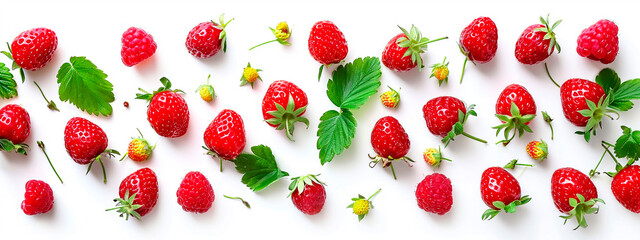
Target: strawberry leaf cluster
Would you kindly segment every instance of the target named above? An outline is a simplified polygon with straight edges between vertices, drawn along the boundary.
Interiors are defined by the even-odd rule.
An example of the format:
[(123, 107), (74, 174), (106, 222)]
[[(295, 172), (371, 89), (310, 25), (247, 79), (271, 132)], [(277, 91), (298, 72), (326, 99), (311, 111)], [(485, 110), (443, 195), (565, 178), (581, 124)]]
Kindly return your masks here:
[(248, 187), (255, 192), (259, 191), (267, 187), (274, 182), (281, 178), (289, 175), (288, 173), (279, 169), (274, 156), (270, 148), (264, 145), (250, 147), (253, 154), (244, 153), (239, 155), (235, 160), (236, 170), (241, 173), (244, 174), (241, 181)]
[(59, 97), (61, 101), (67, 101), (73, 104), (80, 109), (90, 114), (108, 116), (112, 114), (113, 110), (110, 104), (115, 100), (113, 92), (113, 85), (106, 79), (107, 75), (89, 60), (84, 57), (70, 57), (70, 62), (62, 64), (56, 76), (59, 84)]
[(6, 67), (4, 63), (0, 63), (0, 98), (5, 99), (9, 99), (14, 97), (18, 95), (17, 88), (16, 90), (17, 85), (16, 82), (13, 77), (13, 74), (11, 74), (10, 69)]

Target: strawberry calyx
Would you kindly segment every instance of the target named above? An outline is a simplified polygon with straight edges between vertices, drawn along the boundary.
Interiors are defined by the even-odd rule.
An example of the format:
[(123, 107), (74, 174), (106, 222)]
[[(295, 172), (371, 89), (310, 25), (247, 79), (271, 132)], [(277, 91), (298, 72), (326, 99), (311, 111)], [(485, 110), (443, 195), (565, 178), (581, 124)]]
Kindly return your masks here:
[(449, 73), (448, 66), (449, 62), (446, 62), (446, 57), (445, 57), (442, 63), (438, 63), (431, 66), (432, 70), (430, 77), (435, 77), (438, 81), (438, 86), (441, 86), (443, 82), (444, 83), (448, 83), (448, 77)]
[(599, 206), (594, 206), (598, 203), (606, 204), (603, 200), (599, 198), (593, 198), (586, 202), (584, 196), (580, 194), (576, 194), (576, 198), (570, 198), (569, 201), (570, 206), (574, 208), (567, 213), (569, 215), (559, 216), (564, 219), (564, 225), (570, 219), (575, 217), (578, 224), (573, 230), (575, 230), (581, 227), (585, 228), (588, 226), (586, 220), (584, 216), (588, 214), (597, 214), (598, 210), (599, 210)]
[(520, 199), (512, 201), (512, 202), (506, 205), (501, 201), (495, 201), (492, 203), (495, 208), (498, 208), (496, 209), (490, 208), (485, 211), (482, 215), (482, 220), (490, 220), (497, 216), (500, 212), (504, 210), (504, 212), (509, 213), (515, 213), (516, 211), (517, 206), (523, 205), (529, 202), (531, 199), (528, 195), (524, 195)]
[(513, 159), (507, 164), (502, 168), (507, 169), (515, 169), (516, 166), (531, 167), (535, 166), (531, 164), (526, 164), (518, 163), (518, 159)]
[(162, 92), (166, 91), (170, 91), (178, 93), (184, 93), (184, 91), (178, 89), (172, 90), (174, 89), (171, 89), (172, 84), (171, 84), (170, 80), (163, 76), (160, 80), (163, 86), (159, 88), (151, 93), (147, 92), (141, 88), (138, 89), (143, 93), (137, 93), (135, 99), (147, 100), (148, 103), (150, 103), (154, 96), (159, 93)]
[(102, 154), (105, 153), (110, 157), (115, 157), (115, 155), (120, 155), (120, 154), (117, 150), (111, 149), (106, 149), (106, 150), (93, 159), (91, 159), (86, 172), (85, 175), (87, 175), (90, 171), (94, 162), (99, 162), (101, 166), (103, 175), (103, 180), (106, 185), (107, 182), (107, 177), (106, 172), (102, 159)]
[(15, 144), (10, 140), (6, 139), (2, 138), (4, 139), (0, 139), (0, 151), (5, 151), (9, 152), (13, 151), (20, 154), (27, 155), (27, 150), (31, 149), (30, 148), (27, 144), (23, 143)]
[[(510, 111), (510, 115), (502, 114), (496, 114), (495, 116), (504, 123), (502, 124), (491, 128), (496, 129), (496, 137), (504, 129), (504, 140), (499, 140), (496, 144), (502, 143), (505, 146), (509, 144), (511, 140), (515, 139), (516, 133), (520, 138), (526, 132), (532, 133), (531, 128), (527, 124), (537, 116), (534, 114), (521, 115), (519, 107), (512, 100)], [(512, 135), (511, 132), (512, 130), (515, 130)], [(511, 135), (511, 137), (508, 136)]]
[(286, 108), (278, 103), (274, 103), (276, 108), (276, 110), (266, 112), (273, 117), (266, 120), (269, 124), (276, 125), (276, 129), (280, 130), (284, 129), (287, 137), (289, 140), (294, 141), (293, 137), (293, 133), (295, 128), (294, 124), (297, 122), (301, 122), (305, 124), (308, 129), (309, 125), (309, 121), (307, 118), (300, 116), (306, 109), (307, 106), (303, 106), (299, 108), (295, 109), (295, 101), (290, 93), (289, 96)]
[(12, 55), (12, 51), (9, 43), (7, 42), (6, 41), (7, 48), (8, 46), (8, 51), (0, 51), (0, 53), (4, 54), (6, 56), (12, 61), (12, 65), (11, 70), (14, 70), (19, 69), (20, 74), (23, 84), (25, 81), (25, 76), (24, 69), (17, 64), (14, 59)]
[(588, 99), (585, 99), (588, 107), (588, 109), (579, 110), (578, 113), (585, 117), (589, 118), (589, 119), (583, 131), (579, 131), (575, 132), (576, 134), (583, 135), (585, 140), (589, 142), (591, 135), (596, 135), (596, 126), (601, 126), (601, 121), (604, 116), (608, 117), (614, 121), (614, 117), (610, 114), (615, 114), (618, 119), (620, 115), (614, 110), (609, 108), (609, 104), (611, 103), (611, 93), (605, 97), (601, 97), (597, 104), (592, 101)]
[(40, 149), (41, 149), (48, 161), (52, 169), (60, 181), (62, 185), (63, 183), (63, 181), (60, 176), (57, 172), (50, 159), (46, 151), (45, 150), (45, 146), (43, 142), (41, 141), (37, 141), (37, 144)]
[[(155, 149), (156, 145), (151, 146), (149, 142), (145, 139), (143, 135), (139, 129), (136, 129), (140, 135), (136, 138), (132, 138), (132, 140), (129, 144), (136, 142), (142, 145), (142, 147), (140, 152), (135, 152), (134, 154), (138, 155), (143, 156), (145, 157), (143, 161), (147, 159), (151, 156), (153, 150)], [(123, 161), (128, 155), (131, 159), (131, 156), (133, 154), (129, 154), (129, 150), (127, 150), (123, 156), (119, 161)]]
[(288, 188), (290, 192), (287, 197), (290, 197), (296, 189), (298, 192), (298, 194), (302, 194), (305, 189), (306, 186), (309, 185), (318, 184), (326, 186), (325, 182), (321, 182), (317, 177), (321, 174), (310, 174), (302, 176), (291, 178), (292, 181)]
[(444, 157), (442, 155), (440, 147), (439, 146), (437, 150), (434, 148), (430, 148), (426, 149), (423, 153), (423, 157), (426, 163), (431, 166), (435, 169), (435, 168), (439, 167), (442, 161), (443, 160), (447, 161), (452, 162), (452, 160)]
[(370, 168), (374, 168), (381, 161), (383, 169), (384, 168), (389, 167), (391, 168), (394, 179), (394, 180), (398, 180), (397, 179), (393, 165), (393, 161), (398, 161), (403, 160), (409, 167), (413, 167), (411, 163), (416, 162), (410, 158), (406, 156), (404, 156), (400, 158), (395, 159), (390, 156), (388, 157), (383, 157), (378, 155), (374, 156), (368, 155), (370, 159), (372, 159), (372, 161), (370, 161), (369, 166)]
[(212, 101), (215, 96), (215, 91), (212, 85), (210, 85), (210, 80), (211, 74), (209, 74), (207, 78), (207, 80), (206, 84), (199, 85), (195, 92), (199, 94), (204, 101), (208, 102)]
[(142, 205), (138, 204), (134, 204), (135, 198), (137, 193), (132, 194), (134, 195), (129, 196), (129, 190), (126, 190), (124, 198), (116, 198), (112, 201), (116, 202), (116, 207), (114, 208), (107, 209), (104, 211), (110, 211), (115, 210), (119, 213), (120, 213), (119, 217), (124, 217), (128, 222), (129, 216), (132, 216), (138, 220), (142, 220), (140, 215), (136, 210), (142, 207)]
[(352, 198), (353, 203), (352, 203), (346, 207), (348, 208), (352, 208), (353, 209), (353, 213), (357, 215), (358, 217), (358, 221), (361, 221), (369, 212), (369, 210), (374, 208), (371, 199), (378, 194), (381, 190), (382, 189), (378, 189), (375, 193), (368, 198), (366, 198), (360, 194), (359, 193), (357, 198)]
[(240, 79), (241, 83), (240, 86), (243, 86), (247, 84), (250, 84), (252, 88), (255, 81), (258, 80), (263, 81), (261, 77), (259, 76), (258, 72), (263, 71), (260, 69), (256, 69), (252, 67), (251, 66), (249, 62), (247, 65), (248, 66), (243, 69), (243, 73)]
[(559, 44), (556, 39), (556, 35), (553, 31), (562, 21), (563, 20), (559, 20), (555, 22), (554, 22), (552, 26), (549, 26), (550, 23), (549, 18), (549, 13), (546, 18), (546, 19), (541, 16), (539, 21), (546, 27), (542, 27), (534, 29), (534, 32), (544, 32), (545, 34), (546, 35), (542, 38), (545, 40), (549, 39), (550, 41), (548, 51), (549, 56), (554, 50), (554, 48), (558, 50), (558, 54), (559, 53), (561, 52), (561, 48)]
[(286, 46), (292, 44), (287, 41), (290, 37), (292, 32), (288, 25), (285, 21), (279, 23), (278, 24), (275, 29), (270, 27), (269, 28), (273, 34), (276, 38), (259, 44), (255, 46), (250, 48), (249, 50), (252, 50), (258, 47), (269, 43), (276, 42)]
[(451, 131), (447, 133), (447, 134), (442, 140), (446, 148), (451, 141), (454, 141), (455, 136), (460, 135), (464, 136), (483, 143), (487, 143), (487, 141), (476, 137), (464, 132), (464, 124), (467, 120), (469, 116), (478, 116), (474, 109), (476, 104), (472, 104), (467, 108), (465, 114), (462, 110), (458, 110), (458, 121), (452, 127)]
[(413, 25), (409, 31), (399, 26), (398, 26), (404, 34), (405, 36), (398, 38), (396, 42), (397, 45), (402, 48), (407, 48), (403, 56), (403, 57), (410, 56), (413, 63), (416, 63), (420, 71), (424, 66), (420, 54), (425, 52), (429, 43), (439, 41), (444, 39), (448, 39), (448, 37), (444, 37), (432, 40), (422, 36), (422, 35), (418, 28)]
[(222, 29), (221, 34), (220, 32), (219, 39), (221, 40), (221, 44), (223, 52), (226, 52), (227, 44), (227, 38), (226, 27), (230, 22), (234, 20), (234, 18), (226, 22), (224, 20), (224, 14), (221, 14), (219, 17), (219, 23), (216, 22), (212, 20), (210, 21), (215, 25), (217, 25), (221, 27)]

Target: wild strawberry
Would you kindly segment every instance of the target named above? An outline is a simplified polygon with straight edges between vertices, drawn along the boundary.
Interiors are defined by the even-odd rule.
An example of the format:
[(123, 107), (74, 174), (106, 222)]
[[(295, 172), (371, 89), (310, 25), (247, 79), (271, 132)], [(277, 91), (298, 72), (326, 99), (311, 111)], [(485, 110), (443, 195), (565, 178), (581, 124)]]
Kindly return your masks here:
[(331, 64), (338, 63), (345, 59), (348, 52), (348, 46), (344, 35), (334, 23), (330, 21), (318, 21), (312, 27), (308, 41), (308, 48), (311, 55), (315, 60), (322, 64), (320, 67), (318, 79), (320, 78), (324, 66), (328, 66)]
[(432, 70), (430, 77), (435, 77), (438, 81), (439, 86), (441, 86), (443, 82), (444, 83), (448, 83), (448, 79), (449, 71), (448, 66), (449, 62), (446, 62), (446, 57), (445, 57), (442, 63), (435, 64), (431, 66)]
[(207, 80), (206, 84), (200, 85), (196, 90), (196, 92), (200, 94), (201, 99), (207, 102), (211, 102), (215, 96), (215, 91), (212, 85), (209, 84), (211, 75), (209, 74), (207, 78)]
[(526, 145), (526, 150), (527, 153), (532, 159), (542, 161), (546, 159), (548, 154), (548, 146), (546, 142), (542, 140), (538, 141), (532, 141)]
[(556, 35), (553, 31), (560, 23), (562, 20), (557, 21), (551, 27), (550, 24), (548, 15), (546, 19), (540, 17), (541, 24), (535, 24), (528, 27), (523, 31), (516, 44), (515, 51), (515, 55), (518, 61), (522, 63), (531, 65), (539, 63), (548, 58), (556, 48), (560, 54), (561, 49), (559, 44), (556, 39)]
[(282, 45), (290, 45), (290, 44), (287, 40), (289, 39), (291, 35), (291, 31), (287, 23), (283, 21), (283, 22), (278, 23), (278, 24), (275, 29), (271, 28), (270, 29), (276, 38), (272, 40), (261, 43), (249, 49), (249, 50), (253, 50), (253, 49), (266, 44), (273, 42), (277, 42), (281, 44)]
[(158, 181), (155, 172), (148, 168), (142, 168), (127, 176), (121, 183), (119, 189), (119, 198), (113, 200), (117, 203), (115, 208), (107, 209), (107, 211), (116, 210), (120, 214), (120, 218), (124, 216), (127, 221), (130, 215), (139, 220), (153, 209), (157, 202), (158, 198)]
[[(496, 131), (497, 136), (503, 129), (505, 139), (498, 142), (498, 143), (502, 143), (506, 146), (509, 142), (515, 138), (517, 133), (520, 138), (525, 132), (533, 132), (528, 125), (535, 117), (537, 109), (533, 98), (526, 88), (517, 84), (511, 84), (504, 89), (499, 96), (495, 106), (496, 112), (496, 116), (503, 124), (493, 127)], [(512, 136), (509, 137), (511, 130), (515, 130)]]
[(309, 215), (314, 215), (320, 212), (325, 204), (326, 192), (324, 186), (327, 185), (317, 179), (317, 175), (310, 174), (308, 175), (292, 178), (292, 182), (289, 186), (290, 193), (289, 195), (294, 205), (303, 213)]
[(50, 186), (46, 182), (38, 180), (29, 180), (25, 185), (25, 190), (24, 198), (25, 198), (22, 202), (21, 207), (23, 211), (26, 215), (30, 215), (43, 214), (49, 212), (53, 207), (54, 201), (54, 197), (53, 192)]
[(467, 60), (471, 61), (475, 64), (481, 64), (489, 62), (495, 56), (498, 45), (498, 31), (494, 22), (488, 17), (478, 17), (471, 22), (467, 27), (465, 27), (461, 33), (459, 41), (459, 46), (462, 53), (466, 56), (460, 80), (461, 83), (464, 75), (464, 71), (466, 67)]
[(52, 59), (58, 44), (58, 40), (54, 31), (46, 28), (34, 28), (20, 33), (12, 42), (8, 52), (1, 52), (14, 61), (13, 69), (21, 68), (20, 72), (23, 83), (25, 79), (23, 69), (26, 70), (35, 71), (44, 67)]
[(398, 92), (389, 86), (389, 91), (384, 92), (380, 97), (381, 101), (383, 105), (389, 108), (396, 108), (398, 105), (400, 100), (400, 96)]
[[(204, 140), (206, 147), (204, 147), (209, 155), (216, 156), (221, 159), (233, 160), (240, 154), (246, 145), (246, 141), (244, 125), (242, 118), (234, 110), (225, 109), (218, 114), (207, 127), (204, 133)], [(222, 163), (220, 167), (222, 170)]]
[(377, 155), (375, 157), (369, 156), (373, 159), (370, 163), (370, 167), (374, 167), (378, 162), (382, 162), (382, 168), (391, 167), (394, 179), (397, 179), (391, 162), (400, 160), (405, 161), (410, 167), (413, 160), (406, 156), (410, 148), (410, 141), (408, 136), (401, 124), (393, 116), (386, 116), (377, 121), (371, 133), (371, 143), (374, 150)]
[(426, 176), (417, 186), (415, 193), (417, 201), (419, 207), (427, 212), (434, 213), (440, 215), (444, 215), (451, 209), (453, 202), (451, 180), (444, 175), (439, 173), (435, 173)]
[(145, 60), (153, 55), (157, 49), (157, 45), (152, 36), (146, 32), (142, 29), (134, 27), (130, 27), (127, 31), (124, 32), (121, 39), (122, 43), (121, 55), (123, 63), (128, 67), (131, 67)]
[(566, 220), (576, 217), (578, 225), (574, 230), (580, 227), (587, 227), (587, 223), (584, 215), (597, 213), (600, 208), (594, 205), (599, 202), (604, 204), (604, 201), (598, 198), (598, 194), (595, 186), (589, 177), (583, 173), (575, 169), (569, 167), (557, 169), (553, 174), (551, 180), (551, 192), (554, 203), (560, 212), (569, 214), (570, 215), (560, 216)]
[(574, 78), (568, 80), (563, 83), (560, 89), (562, 107), (565, 116), (570, 122), (579, 127), (585, 127), (585, 139), (588, 139), (589, 135), (601, 121), (602, 117), (607, 116), (611, 111), (607, 109), (610, 102), (601, 85), (591, 81), (583, 79)]
[(613, 194), (620, 204), (629, 210), (635, 213), (640, 213), (640, 166), (636, 165), (630, 165), (621, 170), (615, 175), (611, 184), (611, 189)]
[(578, 55), (607, 64), (613, 62), (617, 55), (619, 49), (618, 42), (618, 26), (610, 20), (602, 19), (582, 31), (577, 40), (577, 51)]
[(0, 109), (0, 151), (14, 151), (22, 154), (27, 155), (27, 150), (29, 150), (29, 146), (23, 142), (30, 136), (30, 117), (27, 111), (19, 105), (13, 104), (8, 104), (1, 108)]
[(503, 210), (508, 213), (512, 213), (516, 212), (516, 207), (527, 203), (532, 199), (525, 195), (521, 197), (521, 189), (518, 180), (503, 168), (499, 167), (490, 167), (483, 172), (481, 179), (480, 187), (482, 200), (490, 209), (486, 210), (482, 216), (482, 220), (490, 220)]
[(154, 151), (155, 145), (151, 146), (147, 140), (143, 136), (139, 129), (137, 129), (140, 135), (140, 136), (136, 138), (132, 138), (133, 140), (129, 143), (127, 151), (124, 155), (121, 161), (127, 156), (132, 160), (137, 162), (141, 162), (147, 160), (151, 156), (153, 149)]
[(177, 93), (185, 93), (181, 90), (171, 90), (171, 82), (166, 78), (164, 77), (159, 80), (164, 85), (152, 93), (149, 93), (139, 88), (144, 94), (136, 93), (136, 99), (140, 99), (147, 100), (149, 103), (147, 111), (147, 118), (152, 128), (155, 130), (158, 135), (169, 138), (176, 138), (184, 135), (187, 131), (189, 124), (189, 110), (186, 101)]
[(369, 213), (370, 209), (373, 209), (374, 207), (371, 201), (372, 198), (378, 194), (381, 190), (382, 189), (378, 189), (375, 193), (368, 198), (366, 198), (358, 193), (358, 197), (350, 199), (354, 202), (347, 206), (347, 208), (352, 208), (354, 214), (358, 215), (358, 220), (360, 221)]
[(99, 162), (102, 168), (105, 184), (107, 180), (103, 162), (101, 157), (102, 153), (106, 153), (110, 156), (119, 155), (118, 151), (111, 149), (106, 149), (108, 145), (108, 138), (102, 128), (86, 119), (79, 117), (73, 117), (67, 123), (64, 132), (64, 141), (67, 152), (76, 163), (84, 165), (89, 164), (89, 166), (86, 173), (88, 174), (94, 162)]
[(211, 207), (215, 199), (214, 191), (210, 183), (202, 173), (195, 171), (193, 171), (186, 174), (177, 191), (177, 199), (178, 203), (186, 212), (203, 213), (207, 212)]
[(442, 160), (451, 161), (450, 159), (442, 157), (442, 154), (439, 147), (438, 149), (432, 148), (427, 148), (423, 153), (423, 157), (426, 163), (434, 168), (436, 168), (440, 166)]
[(445, 143), (445, 147), (453, 140), (455, 136), (461, 134), (474, 140), (486, 143), (486, 141), (470, 135), (463, 130), (463, 125), (470, 115), (477, 116), (476, 112), (473, 110), (476, 105), (472, 105), (467, 109), (462, 101), (454, 97), (446, 96), (430, 99), (423, 107), (423, 114), (427, 127), (432, 134), (443, 137), (442, 142)]
[(221, 49), (226, 52), (227, 43), (226, 32), (226, 26), (235, 19), (232, 19), (226, 22), (224, 20), (224, 13), (219, 18), (219, 23), (212, 21), (202, 22), (191, 30), (188, 34), (185, 45), (190, 54), (198, 58), (208, 58), (216, 54)]
[(428, 43), (436, 42), (440, 40), (447, 39), (447, 37), (440, 38), (432, 40), (422, 36), (421, 32), (413, 24), (409, 32), (403, 28), (398, 26), (402, 32), (394, 37), (388, 42), (383, 51), (381, 60), (386, 67), (394, 71), (401, 72), (408, 71), (419, 65), (419, 70), (423, 69), (422, 59), (420, 54), (426, 52)]
[(241, 83), (240, 86), (243, 86), (247, 84), (250, 84), (252, 88), (255, 81), (258, 80), (263, 81), (262, 78), (257, 73), (263, 70), (259, 69), (252, 68), (249, 62), (247, 65), (248, 66), (243, 69), (243, 73), (241, 79), (240, 78)]
[(290, 82), (282, 80), (279, 80), (272, 83), (267, 90), (262, 102), (262, 115), (267, 124), (279, 130), (284, 129), (287, 137), (293, 142), (294, 123), (301, 122), (309, 126), (309, 120), (301, 116), (305, 113), (307, 107), (308, 101), (306, 93), (296, 85)]

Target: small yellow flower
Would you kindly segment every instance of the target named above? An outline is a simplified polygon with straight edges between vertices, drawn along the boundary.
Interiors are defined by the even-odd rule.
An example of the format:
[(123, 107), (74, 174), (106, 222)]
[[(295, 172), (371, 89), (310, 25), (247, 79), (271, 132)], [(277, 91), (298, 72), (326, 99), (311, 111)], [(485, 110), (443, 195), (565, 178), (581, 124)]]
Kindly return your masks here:
[(448, 62), (446, 62), (446, 57), (445, 57), (442, 63), (435, 64), (431, 66), (432, 70), (432, 75), (431, 73), (430, 77), (434, 77), (438, 80), (439, 84), (440, 87), (444, 81), (444, 83), (448, 83), (449, 68), (448, 70)]
[(287, 23), (283, 21), (278, 24), (274, 32), (274, 34), (278, 40), (286, 41), (291, 35), (291, 33), (289, 27)]
[(259, 76), (258, 72), (263, 71), (260, 69), (256, 69), (252, 67), (251, 67), (250, 63), (248, 63), (247, 67), (244, 68), (242, 76), (240, 80), (241, 82), (241, 86), (245, 86), (243, 85), (250, 84), (252, 88), (254, 83), (258, 79), (262, 81), (261, 77)]
[(370, 208), (370, 204), (368, 200), (364, 199), (360, 199), (360, 200), (355, 201), (353, 207), (353, 213), (357, 215), (363, 215), (368, 213)]
[(208, 83), (199, 86), (196, 91), (200, 95), (201, 99), (202, 99), (207, 102), (211, 102), (215, 96), (215, 91), (212, 85), (209, 84), (210, 78), (211, 75), (208, 75), (207, 82)]

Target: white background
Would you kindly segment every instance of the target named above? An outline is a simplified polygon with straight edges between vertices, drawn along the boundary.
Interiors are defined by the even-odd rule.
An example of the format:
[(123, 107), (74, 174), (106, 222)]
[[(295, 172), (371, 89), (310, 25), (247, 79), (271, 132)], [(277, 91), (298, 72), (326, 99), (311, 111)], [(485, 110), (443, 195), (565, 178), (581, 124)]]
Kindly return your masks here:
[[(444, 237), (456, 239), (531, 238), (605, 238), (625, 237), (640, 221), (637, 215), (623, 208), (610, 193), (610, 177), (598, 176), (593, 179), (601, 197), (606, 201), (599, 214), (587, 217), (590, 228), (571, 231), (576, 223), (572, 219), (564, 227), (550, 196), (550, 177), (555, 169), (569, 165), (586, 173), (595, 165), (602, 152), (600, 140), (612, 142), (621, 134), (620, 124), (640, 129), (638, 109), (622, 114), (619, 121), (604, 120), (602, 131), (588, 143), (573, 132), (579, 129), (563, 118), (558, 89), (547, 79), (543, 65), (527, 66), (520, 64), (514, 57), (515, 42), (525, 27), (538, 22), (538, 16), (551, 13), (551, 21), (564, 20), (555, 32), (564, 51), (547, 59), (555, 79), (561, 83), (572, 77), (592, 79), (604, 65), (578, 56), (575, 50), (577, 37), (582, 30), (602, 18), (614, 19), (620, 29), (620, 52), (615, 62), (607, 66), (615, 69), (623, 80), (637, 77), (638, 34), (635, 6), (625, 2), (545, 2), (525, 5), (511, 2), (443, 2), (437, 3), (390, 1), (384, 2), (242, 2), (238, 1), (107, 3), (4, 1), (0, 22), (0, 42), (10, 41), (22, 31), (36, 27), (48, 27), (56, 32), (60, 43), (53, 59), (43, 70), (27, 73), (27, 82), (18, 84), (19, 97), (1, 101), (2, 105), (16, 103), (25, 107), (31, 116), (32, 132), (27, 142), (32, 148), (27, 157), (12, 153), (0, 153), (0, 237), (130, 238), (149, 237), (173, 238), (190, 235), (221, 239), (236, 237), (296, 238), (355, 237)], [(379, 56), (389, 39), (400, 32), (396, 24), (408, 29), (413, 22), (428, 38), (448, 36), (449, 40), (433, 43), (423, 58), (426, 66), (441, 62), (446, 55), (450, 61), (450, 84), (439, 88), (435, 79), (428, 79), (429, 70), (398, 73), (382, 68), (382, 85), (401, 89), (402, 100), (398, 109), (386, 109), (378, 101), (383, 88), (355, 113), (359, 125), (352, 146), (325, 166), (320, 165), (315, 147), (318, 119), (324, 111), (335, 108), (325, 95), (326, 83), (331, 71), (325, 71), (319, 83), (316, 78), (319, 64), (310, 57), (307, 48), (308, 33), (314, 22), (325, 19), (332, 20), (345, 34), (349, 46), (348, 63), (359, 57)], [(289, 179), (282, 179), (263, 191), (255, 194), (240, 182), (241, 176), (228, 161), (224, 163), (225, 172), (219, 173), (219, 162), (203, 154), (203, 132), (211, 120), (225, 107), (236, 111), (244, 118), (248, 145), (269, 144), (281, 168), (294, 176), (321, 172), (320, 179), (327, 183), (327, 199), (323, 211), (315, 216), (305, 216), (287, 199)], [(420, 159), (423, 149), (440, 145), (440, 138), (428, 132), (420, 109), (428, 99), (450, 94), (477, 105), (478, 117), (470, 119), (464, 128), (470, 133), (488, 140), (490, 144), (481, 144), (460, 136), (443, 153), (454, 163), (444, 163), (440, 170), (453, 181), (454, 204), (452, 210), (444, 216), (430, 215), (417, 207), (414, 193), (417, 183), (434, 171)], [(97, 166), (85, 177), (86, 167), (74, 163), (63, 148), (63, 128), (72, 116), (85, 117), (102, 127), (110, 138), (109, 147), (124, 151), (131, 137), (137, 136), (136, 127), (158, 148), (148, 162), (105, 160), (109, 181), (103, 185), (101, 169)], [(505, 164), (514, 157), (532, 164), (524, 150), (526, 143), (541, 137), (550, 144), (550, 158), (532, 169), (514, 171), (524, 192), (534, 199), (514, 214), (501, 214), (491, 221), (481, 221), (480, 216), (486, 208), (479, 195), (480, 174), (488, 167)], [(85, 56), (109, 75), (108, 80), (114, 84), (113, 116), (93, 117), (57, 99), (56, 71), (71, 56)], [(530, 90), (540, 110), (546, 110), (554, 118), (555, 140), (550, 141), (550, 132), (540, 115), (530, 125), (535, 132), (504, 147), (492, 143), (499, 140), (490, 127), (500, 123), (494, 116), (494, 104), (501, 90), (510, 83), (520, 83)], [(164, 75), (172, 80), (174, 87), (185, 91), (191, 114), (189, 130), (185, 136), (175, 139), (160, 138), (150, 127), (146, 119), (146, 102), (133, 99), (139, 86), (150, 91), (160, 86), (158, 79)], [(298, 124), (294, 143), (262, 121), (260, 104), (269, 83), (279, 79), (292, 81), (306, 91), (310, 104), (305, 115), (312, 122), (309, 130)], [(367, 154), (373, 153), (369, 140), (372, 127), (377, 119), (388, 114), (397, 117), (410, 136), (412, 147), (408, 155), (417, 161), (413, 169), (396, 163), (397, 180), (393, 180), (389, 169), (369, 168)], [(141, 167), (151, 167), (158, 174), (160, 195), (157, 206), (141, 221), (125, 221), (106, 209), (113, 206), (120, 180)], [(477, 66), (469, 63), (463, 85), (457, 84), (463, 60), (456, 43), (462, 29), (478, 16), (491, 16), (500, 31), (498, 53), (490, 63)], [(237, 18), (228, 25), (228, 52), (203, 60), (192, 57), (183, 45), (189, 30), (201, 22), (216, 18), (222, 13)], [(184, 212), (177, 203), (175, 193), (184, 175), (193, 170), (201, 171), (212, 183), (217, 197), (209, 213), (198, 215)], [(154, 56), (133, 68), (125, 67), (120, 60), (121, 35), (130, 26), (140, 27), (152, 34), (159, 47)], [(46, 215), (26, 216), (20, 208), (25, 181), (38, 178), (49, 183), (55, 192), (54, 209)], [(368, 196), (379, 188), (383, 190), (373, 201), (376, 207), (361, 223), (346, 207), (358, 193)], [(285, 47), (274, 43), (249, 51), (251, 46), (274, 38), (268, 28), (283, 20), (288, 21), (293, 30), (292, 46)], [(249, 60), (254, 67), (263, 69), (261, 81), (253, 87), (239, 87), (241, 72)], [(194, 91), (210, 73), (218, 96), (212, 104), (204, 103)], [(54, 164), (66, 183), (59, 183), (35, 141), (43, 139)], [(62, 112), (49, 111), (32, 81), (37, 81)], [(240, 202), (223, 198), (223, 194), (243, 197), (252, 204), (249, 211)], [(608, 158), (600, 169), (609, 171), (613, 166)], [(128, 110), (121, 105), (129, 100)]]

